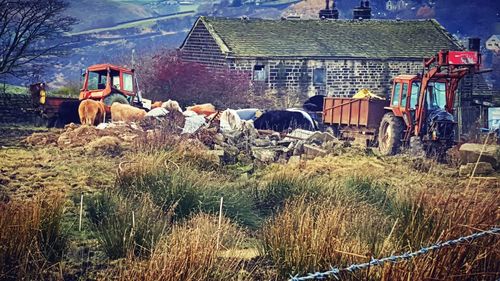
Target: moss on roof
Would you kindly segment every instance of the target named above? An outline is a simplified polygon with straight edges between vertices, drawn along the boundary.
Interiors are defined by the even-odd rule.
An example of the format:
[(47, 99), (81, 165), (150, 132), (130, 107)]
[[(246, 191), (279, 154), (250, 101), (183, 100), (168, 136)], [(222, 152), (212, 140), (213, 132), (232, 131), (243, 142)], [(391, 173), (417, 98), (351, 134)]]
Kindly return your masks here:
[(216, 39), (223, 52), (236, 57), (340, 57), (373, 58), (383, 59), (388, 58), (420, 58), (432, 56), (441, 49), (461, 50), (459, 43), (435, 20), (417, 20), (405, 21), (383, 20), (278, 20), (219, 18), (210, 17), (200, 17), (196, 24), (203, 23)]

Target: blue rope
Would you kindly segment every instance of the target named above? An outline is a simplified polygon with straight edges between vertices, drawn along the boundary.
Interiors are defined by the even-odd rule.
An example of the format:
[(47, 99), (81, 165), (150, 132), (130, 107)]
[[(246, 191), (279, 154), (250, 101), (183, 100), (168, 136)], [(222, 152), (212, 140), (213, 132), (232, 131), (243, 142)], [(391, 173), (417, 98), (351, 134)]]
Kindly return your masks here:
[(342, 269), (332, 267), (330, 270), (323, 272), (308, 273), (307, 275), (301, 277), (293, 276), (288, 281), (300, 281), (307, 280), (324, 279), (331, 276), (338, 280), (340, 280), (339, 276), (340, 272), (345, 271), (353, 273), (353, 272), (375, 266), (380, 266), (387, 262), (394, 263), (409, 260), (415, 257), (426, 254), (431, 251), (441, 249), (439, 248), (454, 246), (463, 243), (472, 241), (485, 236), (495, 234), (500, 232), (500, 227), (494, 227), (489, 230), (476, 233), (466, 236), (444, 242), (440, 242), (430, 246), (426, 247), (414, 252), (410, 252), (399, 255), (395, 255), (379, 259), (373, 259), (369, 262), (358, 264), (354, 264)]

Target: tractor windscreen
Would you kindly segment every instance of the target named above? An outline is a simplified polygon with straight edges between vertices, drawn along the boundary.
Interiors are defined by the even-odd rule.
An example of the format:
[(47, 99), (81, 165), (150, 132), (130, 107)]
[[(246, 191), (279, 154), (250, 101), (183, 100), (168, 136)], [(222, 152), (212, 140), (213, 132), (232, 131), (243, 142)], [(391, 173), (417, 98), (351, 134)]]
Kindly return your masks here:
[(88, 90), (101, 90), (106, 88), (107, 78), (107, 72), (108, 71), (105, 70), (101, 71), (90, 71), (88, 74)]
[(440, 109), (445, 110), (446, 104), (446, 85), (445, 83), (437, 82), (430, 82), (427, 88), (427, 96), (426, 94), (427, 100), (427, 106), (429, 110), (433, 110)]

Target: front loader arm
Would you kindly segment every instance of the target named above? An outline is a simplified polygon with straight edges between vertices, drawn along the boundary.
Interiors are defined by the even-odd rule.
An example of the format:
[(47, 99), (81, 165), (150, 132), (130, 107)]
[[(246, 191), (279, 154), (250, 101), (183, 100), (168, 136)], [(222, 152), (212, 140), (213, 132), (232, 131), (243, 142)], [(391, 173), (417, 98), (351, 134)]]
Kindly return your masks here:
[(425, 107), (426, 100), (427, 88), (430, 81), (440, 70), (439, 67), (434, 67), (423, 75), (420, 90), (419, 96), (418, 105), (416, 109), (415, 120), (415, 125), (414, 132), (415, 136), (420, 136), (421, 132), (425, 118), (425, 114), (426, 106)]

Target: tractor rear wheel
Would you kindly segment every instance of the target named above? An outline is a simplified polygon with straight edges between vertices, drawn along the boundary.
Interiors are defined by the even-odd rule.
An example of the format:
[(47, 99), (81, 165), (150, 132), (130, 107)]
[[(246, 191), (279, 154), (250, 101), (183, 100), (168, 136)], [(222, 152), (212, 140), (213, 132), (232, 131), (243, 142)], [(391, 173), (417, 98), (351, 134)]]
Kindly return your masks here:
[(103, 101), (106, 106), (110, 106), (115, 102), (117, 102), (123, 104), (129, 104), (128, 100), (127, 99), (124, 95), (117, 93), (113, 93), (105, 97)]
[(379, 129), (378, 141), (379, 145), (379, 149), (382, 155), (393, 155), (399, 152), (402, 143), (402, 139), (404, 131), (404, 123), (402, 119), (393, 115), (392, 111), (384, 115), (381, 122)]

